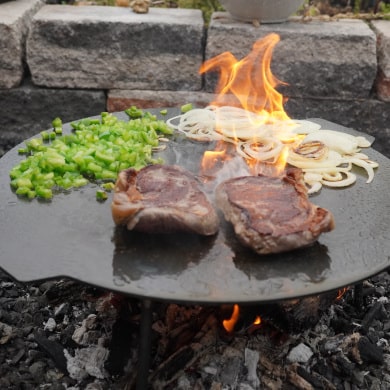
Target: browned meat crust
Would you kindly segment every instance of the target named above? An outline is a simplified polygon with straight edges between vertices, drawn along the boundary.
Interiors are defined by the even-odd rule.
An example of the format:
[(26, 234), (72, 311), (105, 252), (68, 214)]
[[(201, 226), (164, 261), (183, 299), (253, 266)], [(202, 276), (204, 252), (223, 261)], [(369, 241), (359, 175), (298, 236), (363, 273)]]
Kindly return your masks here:
[(177, 166), (151, 165), (137, 171), (131, 168), (120, 172), (116, 184), (112, 205), (112, 214), (114, 221), (117, 225), (126, 225), (129, 230), (136, 230), (151, 233), (168, 233), (180, 231), (189, 232), (205, 235), (214, 235), (219, 229), (219, 220), (215, 210), (199, 187), (199, 183), (191, 173)]
[(217, 187), (216, 194), (217, 205), (221, 208), (226, 219), (233, 224), (236, 235), (243, 244), (250, 247), (259, 254), (278, 253), (306, 246), (316, 241), (321, 233), (331, 231), (334, 227), (334, 218), (330, 212), (313, 204), (309, 201), (301, 170), (297, 169), (288, 169), (284, 177), (248, 176), (231, 179), (222, 183)]

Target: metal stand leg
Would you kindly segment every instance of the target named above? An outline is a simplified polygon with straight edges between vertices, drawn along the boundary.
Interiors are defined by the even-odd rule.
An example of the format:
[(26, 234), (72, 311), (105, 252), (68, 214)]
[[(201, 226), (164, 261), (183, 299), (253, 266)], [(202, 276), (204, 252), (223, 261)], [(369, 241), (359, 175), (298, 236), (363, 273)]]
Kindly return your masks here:
[(360, 311), (363, 306), (363, 283), (359, 283), (354, 286), (354, 302), (355, 308), (360, 309)]
[(142, 309), (140, 325), (140, 336), (138, 356), (139, 359), (138, 366), (136, 388), (138, 390), (146, 390), (148, 387), (148, 378), (150, 365), (151, 351), (151, 339), (152, 311), (152, 301), (147, 299), (142, 301)]

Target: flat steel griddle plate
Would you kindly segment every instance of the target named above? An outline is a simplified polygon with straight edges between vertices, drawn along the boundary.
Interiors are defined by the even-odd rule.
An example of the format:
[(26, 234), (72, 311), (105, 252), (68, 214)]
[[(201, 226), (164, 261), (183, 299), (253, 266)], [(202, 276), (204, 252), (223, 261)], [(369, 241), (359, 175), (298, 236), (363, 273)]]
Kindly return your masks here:
[[(0, 160), (0, 266), (20, 282), (59, 277), (67, 277), (107, 289), (138, 297), (191, 303), (242, 303), (266, 302), (320, 293), (356, 283), (384, 270), (390, 265), (390, 160), (371, 148), (364, 152), (380, 164), (372, 184), (367, 184), (364, 170), (353, 168), (358, 177), (356, 184), (346, 189), (333, 189), (323, 188), (320, 194), (311, 197), (312, 202), (333, 211), (337, 227), (334, 231), (322, 235), (317, 243), (312, 247), (278, 255), (258, 256), (238, 243), (229, 225), (223, 222), (217, 237), (203, 237), (189, 234), (149, 235), (132, 232), (113, 226), (109, 200), (102, 204), (95, 200), (96, 187), (92, 185), (55, 196), (51, 202), (29, 201), (18, 198), (9, 187), (9, 170), (22, 158), (15, 147)], [(198, 163), (205, 145), (179, 138), (173, 140), (164, 156), (167, 163), (175, 163), (193, 171), (198, 171)], [(353, 133), (354, 131), (323, 120), (314, 120), (325, 128)], [(177, 114), (177, 110), (169, 110), (168, 117)], [(65, 131), (70, 131), (70, 125), (64, 125)], [(121, 119), (128, 118), (121, 112)]]

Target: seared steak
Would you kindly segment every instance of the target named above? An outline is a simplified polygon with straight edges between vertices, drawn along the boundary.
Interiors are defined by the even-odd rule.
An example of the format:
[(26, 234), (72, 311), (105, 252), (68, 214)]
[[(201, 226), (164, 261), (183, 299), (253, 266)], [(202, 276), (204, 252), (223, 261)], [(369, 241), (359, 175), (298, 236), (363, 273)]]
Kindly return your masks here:
[(334, 227), (334, 219), (330, 212), (311, 203), (308, 199), (307, 190), (303, 181), (302, 171), (298, 169), (289, 169), (283, 178), (262, 176), (248, 176), (231, 179), (222, 183), (217, 187), (216, 194), (217, 205), (221, 208), (226, 219), (233, 224), (236, 235), (243, 244), (250, 247), (259, 254), (278, 253), (306, 246), (316, 241), (321, 233), (331, 231)]
[(167, 233), (179, 231), (190, 232), (205, 235), (214, 235), (219, 229), (219, 220), (215, 210), (199, 187), (199, 183), (191, 173), (177, 166), (151, 165), (137, 171), (131, 168), (120, 172), (116, 183), (112, 206), (112, 214), (114, 221), (117, 225), (126, 225), (129, 230), (136, 230), (151, 233)]

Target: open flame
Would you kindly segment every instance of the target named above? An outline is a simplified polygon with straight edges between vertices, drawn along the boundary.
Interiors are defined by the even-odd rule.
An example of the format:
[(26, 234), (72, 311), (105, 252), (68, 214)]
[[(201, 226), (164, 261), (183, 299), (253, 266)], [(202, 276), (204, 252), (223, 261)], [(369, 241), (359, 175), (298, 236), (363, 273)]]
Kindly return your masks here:
[(233, 311), (231, 317), (228, 319), (223, 320), (222, 325), (223, 323), (223, 326), (228, 333), (232, 333), (236, 324), (238, 320), (240, 311), (238, 303), (233, 306)]
[[(237, 60), (231, 52), (225, 52), (204, 62), (200, 69), (200, 73), (215, 71), (219, 72), (219, 78), (216, 89), (216, 99), (210, 104), (213, 106), (222, 107), (226, 106), (239, 108), (244, 110), (251, 125), (246, 133), (250, 132), (250, 137), (253, 141), (251, 152), (255, 153), (267, 151), (268, 145), (263, 144), (264, 137), (259, 141), (260, 126), (275, 124), (280, 135), (280, 150), (283, 143), (295, 142), (291, 137), (290, 127), (291, 121), (283, 107), (286, 99), (276, 89), (277, 85), (285, 84), (274, 76), (271, 71), (271, 61), (274, 48), (280, 40), (279, 35), (273, 33), (255, 42), (250, 53), (241, 60)], [(286, 153), (282, 153), (277, 160), (272, 162), (273, 167), (278, 166), (273, 175), (280, 175), (283, 171), (286, 164), (288, 150)], [(229, 132), (232, 141), (237, 144), (241, 141), (236, 128), (236, 124), (232, 123)], [(221, 129), (221, 133), (227, 132), (222, 125), (223, 119), (217, 115), (217, 128)], [(207, 162), (202, 162), (202, 167), (209, 163), (210, 155), (206, 155)], [(248, 166), (253, 166), (251, 159), (247, 159)]]
[(349, 289), (348, 287), (344, 287), (338, 290), (338, 294), (336, 298), (336, 300), (341, 300), (342, 298)]
[(246, 57), (238, 61), (231, 52), (225, 52), (204, 62), (200, 69), (200, 73), (219, 70), (220, 74), (216, 89), (217, 98), (210, 104), (218, 106), (224, 106), (228, 105), (242, 108), (250, 112), (260, 114), (264, 119), (264, 123), (272, 121), (272, 119), (283, 120), (290, 120), (283, 107), (285, 98), (275, 88), (281, 84), (285, 84), (276, 78), (271, 71), (271, 62), (273, 50), (275, 46), (280, 40), (279, 35), (272, 33), (254, 43), (252, 50)]
[(203, 175), (212, 176), (215, 169), (218, 169), (220, 164), (222, 164), (228, 158), (226, 154), (226, 148), (223, 144), (219, 142), (216, 147), (214, 151), (206, 151), (203, 156), (201, 163), (201, 169)]
[[(233, 305), (233, 310), (230, 318), (222, 321), (222, 324), (225, 330), (229, 333), (233, 333), (236, 324), (239, 318), (240, 314), (240, 308), (238, 304)], [(262, 318), (258, 315), (257, 315), (250, 327), (249, 326), (248, 330), (253, 327), (254, 327), (254, 329), (258, 328), (262, 323)]]

